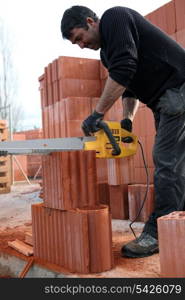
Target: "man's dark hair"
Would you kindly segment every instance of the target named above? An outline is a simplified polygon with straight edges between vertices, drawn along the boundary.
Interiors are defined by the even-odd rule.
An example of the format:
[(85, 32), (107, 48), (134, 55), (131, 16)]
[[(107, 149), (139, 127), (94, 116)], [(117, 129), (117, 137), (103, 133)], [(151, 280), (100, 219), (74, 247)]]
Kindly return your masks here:
[(86, 19), (88, 18), (86, 17), (91, 17), (95, 22), (98, 21), (98, 18), (96, 14), (91, 10), (87, 7), (83, 6), (72, 6), (72, 7), (66, 10), (63, 15), (61, 22), (61, 30), (63, 38), (69, 39), (71, 34), (71, 30), (72, 30), (75, 28), (83, 28), (87, 30), (88, 28)]

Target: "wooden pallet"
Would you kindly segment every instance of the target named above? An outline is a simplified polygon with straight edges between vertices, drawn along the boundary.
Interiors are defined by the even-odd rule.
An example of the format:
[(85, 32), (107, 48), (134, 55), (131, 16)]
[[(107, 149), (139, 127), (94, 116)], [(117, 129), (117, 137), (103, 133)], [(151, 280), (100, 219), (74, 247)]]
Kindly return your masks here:
[[(11, 189), (10, 187), (11, 183), (10, 181), (11, 177), (11, 169), (10, 156), (0, 156), (0, 194), (7, 193), (9, 193)], [(0, 120), (0, 141), (4, 141), (8, 140), (8, 128), (7, 124), (8, 124), (6, 120)]]
[(10, 193), (11, 189), (10, 185), (11, 184), (7, 183), (2, 184), (1, 182), (0, 187), (0, 194)]

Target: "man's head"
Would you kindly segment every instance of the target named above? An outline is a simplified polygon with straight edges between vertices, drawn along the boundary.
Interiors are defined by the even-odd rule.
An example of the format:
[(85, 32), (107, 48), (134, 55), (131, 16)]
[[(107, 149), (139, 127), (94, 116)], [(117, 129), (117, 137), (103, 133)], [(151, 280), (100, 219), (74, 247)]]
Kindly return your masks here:
[(95, 50), (99, 50), (100, 46), (99, 21), (98, 18), (94, 12), (88, 8), (83, 6), (73, 6), (65, 11), (61, 21), (61, 30), (63, 38), (70, 40), (73, 44), (77, 44), (81, 48), (87, 48)]

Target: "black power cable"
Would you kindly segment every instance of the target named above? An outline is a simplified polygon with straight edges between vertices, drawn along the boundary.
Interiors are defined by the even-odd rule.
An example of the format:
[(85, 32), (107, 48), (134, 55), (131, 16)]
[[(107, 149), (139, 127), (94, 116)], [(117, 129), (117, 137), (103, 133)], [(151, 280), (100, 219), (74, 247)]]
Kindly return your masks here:
[(140, 141), (138, 139), (138, 143), (140, 146), (141, 151), (143, 160), (146, 173), (147, 184), (145, 193), (144, 198), (142, 202), (141, 206), (136, 217), (135, 218), (129, 225), (130, 228), (135, 238), (137, 238), (135, 233), (132, 227), (132, 226), (136, 221), (140, 214), (142, 210), (144, 205), (147, 198), (147, 196), (149, 189), (149, 178), (148, 169), (145, 158), (144, 154), (143, 147)]

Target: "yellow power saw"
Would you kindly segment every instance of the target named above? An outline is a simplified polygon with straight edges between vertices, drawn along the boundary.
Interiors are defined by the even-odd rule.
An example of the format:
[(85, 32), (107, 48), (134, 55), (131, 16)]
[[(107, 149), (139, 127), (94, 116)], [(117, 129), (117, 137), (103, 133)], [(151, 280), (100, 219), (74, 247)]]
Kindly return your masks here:
[(137, 150), (138, 140), (136, 136), (132, 133), (122, 129), (119, 122), (100, 121), (97, 126), (101, 129), (92, 136), (78, 137), (54, 138), (18, 141), (6, 141), (0, 142), (0, 155), (15, 155), (48, 154), (52, 152), (68, 151), (79, 150), (96, 150), (96, 158), (119, 158), (134, 155)]

